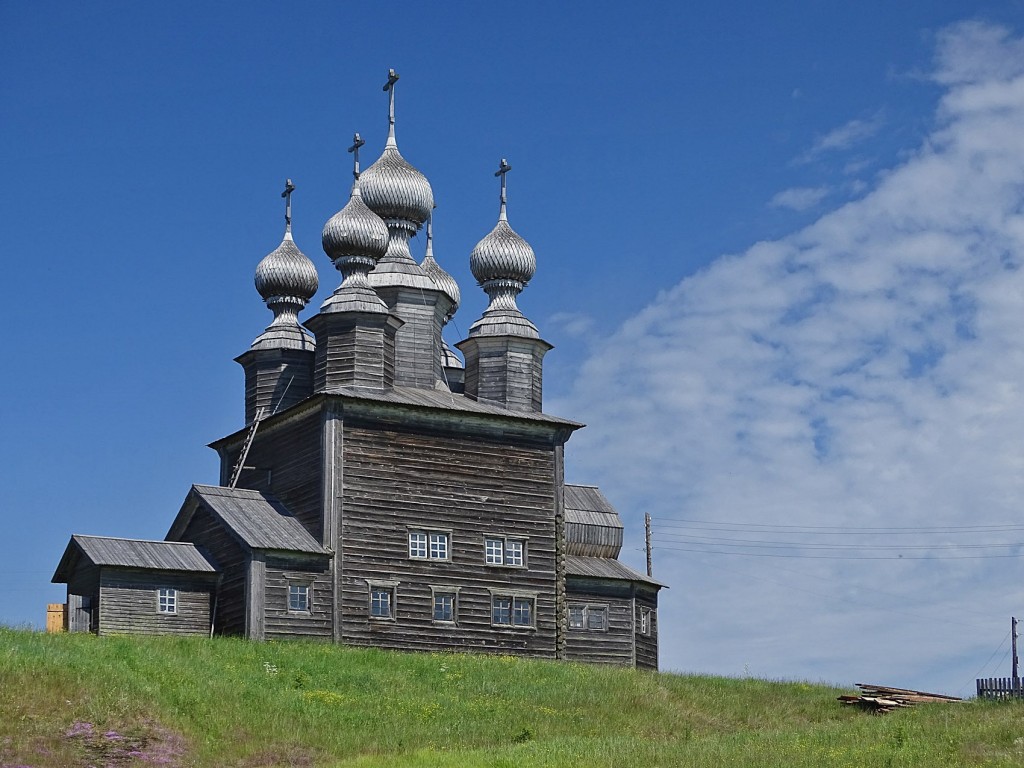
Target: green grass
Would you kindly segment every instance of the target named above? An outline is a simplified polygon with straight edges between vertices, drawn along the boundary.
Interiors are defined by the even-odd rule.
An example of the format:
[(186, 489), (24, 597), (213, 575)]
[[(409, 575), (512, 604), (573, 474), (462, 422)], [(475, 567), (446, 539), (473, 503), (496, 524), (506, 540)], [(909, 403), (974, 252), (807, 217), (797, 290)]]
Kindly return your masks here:
[(838, 704), (839, 689), (818, 685), (661, 674), (511, 658), (445, 654), (404, 654), (302, 643), (253, 643), (235, 639), (97, 638), (90, 635), (52, 635), (0, 628), (0, 766), (152, 765), (217, 766), (397, 766), (405, 768), (495, 766), (787, 766), (891, 766), (1024, 765), (1024, 706), (1016, 702), (921, 706), (882, 717)]

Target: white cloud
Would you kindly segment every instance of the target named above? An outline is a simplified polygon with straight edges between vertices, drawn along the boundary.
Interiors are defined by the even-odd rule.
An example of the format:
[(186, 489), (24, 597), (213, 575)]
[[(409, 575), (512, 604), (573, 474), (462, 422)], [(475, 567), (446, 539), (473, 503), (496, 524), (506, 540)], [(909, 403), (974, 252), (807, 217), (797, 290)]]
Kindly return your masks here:
[(816, 139), (812, 147), (801, 156), (801, 162), (809, 162), (828, 152), (846, 150), (877, 134), (884, 124), (883, 114), (879, 112), (869, 118), (865, 119), (854, 119)]
[(767, 203), (771, 207), (787, 208), (796, 211), (803, 211), (817, 206), (829, 193), (828, 187), (796, 187), (780, 191)]
[[(1024, 566), (1019, 558), (918, 560), (912, 545), (936, 543), (939, 555), (1015, 554), (1016, 550), (970, 549), (964, 544), (1023, 540), (1022, 533), (926, 535), (925, 527), (991, 525), (1019, 520), (1024, 492), (1024, 245), (1024, 42), (993, 26), (967, 22), (938, 35), (934, 79), (946, 89), (937, 110), (937, 127), (915, 154), (884, 174), (864, 194), (780, 241), (758, 243), (741, 255), (725, 257), (666, 292), (626, 323), (585, 363), (569, 400), (551, 409), (574, 414), (591, 425), (569, 443), (569, 479), (596, 479), (631, 520), (646, 510), (656, 517), (656, 568), (672, 588), (663, 596), (662, 666), (721, 673), (821, 679), (929, 687), (954, 692), (974, 676), (1003, 636), (1011, 613), (1024, 609)], [(677, 538), (670, 518), (774, 524), (918, 529), (885, 537), (840, 536), (841, 543), (869, 543), (868, 554), (904, 553), (903, 560), (784, 559), (711, 555)], [(818, 141), (817, 152), (847, 146), (880, 126), (850, 124)], [(744, 538), (773, 538), (755, 531)]]

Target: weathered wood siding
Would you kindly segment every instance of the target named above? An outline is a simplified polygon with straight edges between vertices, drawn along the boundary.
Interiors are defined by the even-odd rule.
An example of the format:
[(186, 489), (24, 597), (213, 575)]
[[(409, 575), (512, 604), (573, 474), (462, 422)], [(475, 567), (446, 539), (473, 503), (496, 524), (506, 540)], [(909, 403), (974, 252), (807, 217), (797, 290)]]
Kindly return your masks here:
[[(281, 501), (295, 517), (317, 541), (323, 541), (323, 522), (321, 512), (322, 497), (321, 492), (322, 473), (321, 468), (320, 409), (311, 407), (298, 416), (276, 423), (260, 424), (245, 465), (253, 468), (242, 472), (237, 487), (268, 492)], [(229, 469), (236, 460), (240, 446), (229, 453)]]
[[(343, 486), (340, 532), (342, 643), (418, 650), (470, 650), (554, 658), (556, 650), (556, 481), (555, 448), (551, 434), (533, 441), (510, 436), (500, 425), (474, 425), (475, 436), (458, 432), (458, 415), (446, 414), (449, 432), (421, 422), (413, 429), (373, 423), (347, 412), (341, 433), (343, 470), (337, 474)], [(491, 597), (494, 592), (535, 598), (535, 628), (498, 628), (491, 626)], [(484, 536), (496, 536), (527, 541), (527, 569), (485, 565)], [(450, 561), (412, 560), (408, 557), (409, 529), (449, 532)], [(368, 585), (372, 581), (397, 583), (396, 620), (370, 619), (368, 608)], [(457, 625), (433, 623), (431, 586), (457, 591)]]
[[(333, 639), (333, 611), (332, 580), (329, 560), (325, 558), (312, 559), (287, 557), (268, 553), (265, 558), (264, 589), (264, 639), (312, 638)], [(308, 584), (311, 589), (311, 610), (307, 613), (291, 612), (288, 608), (289, 584)]]
[(245, 424), (251, 423), (258, 409), (265, 408), (265, 416), (275, 411), (283, 411), (312, 394), (314, 354), (313, 350), (283, 349), (249, 350), (237, 359), (245, 371)]
[(321, 392), (339, 386), (349, 385), (368, 386), (380, 388), (393, 386), (395, 375), (395, 334), (399, 323), (386, 315), (377, 317), (363, 315), (353, 316), (348, 313), (321, 313), (310, 319), (306, 325), (316, 334), (317, 342), (313, 385), (314, 391)]
[(441, 366), (441, 331), (444, 315), (451, 303), (439, 291), (399, 286), (383, 286), (378, 283), (387, 281), (387, 276), (382, 275), (379, 282), (376, 275), (371, 271), (370, 280), (379, 296), (404, 323), (396, 332), (394, 346), (394, 385), (432, 389), (437, 382), (444, 381)]
[(220, 568), (221, 578), (217, 594), (214, 626), (215, 634), (228, 635), (245, 635), (246, 607), (245, 592), (247, 553), (240, 543), (227, 532), (223, 526), (214, 519), (208, 510), (200, 506), (179, 540), (191, 542), (206, 549)]
[(79, 560), (67, 585), (67, 606), (66, 628), (70, 631), (86, 631), (97, 632), (99, 599), (99, 568), (83, 558)]
[[(654, 590), (637, 589), (636, 598), (636, 664), (637, 668), (658, 670), (658, 631), (657, 594)], [(640, 633), (641, 623), (640, 614), (642, 609), (649, 611), (649, 628), (646, 634)]]
[[(162, 634), (209, 635), (212, 594), (216, 578), (199, 577), (189, 574), (103, 567), (100, 571), (99, 635), (130, 634)], [(159, 614), (157, 593), (160, 588), (177, 589), (177, 609), (175, 614)]]
[(579, 606), (607, 607), (608, 628), (602, 631), (583, 628), (569, 628), (567, 633), (566, 658), (571, 661), (633, 666), (635, 662), (634, 649), (634, 604), (631, 585), (627, 583), (568, 577), (566, 588), (566, 600), (568, 607)]

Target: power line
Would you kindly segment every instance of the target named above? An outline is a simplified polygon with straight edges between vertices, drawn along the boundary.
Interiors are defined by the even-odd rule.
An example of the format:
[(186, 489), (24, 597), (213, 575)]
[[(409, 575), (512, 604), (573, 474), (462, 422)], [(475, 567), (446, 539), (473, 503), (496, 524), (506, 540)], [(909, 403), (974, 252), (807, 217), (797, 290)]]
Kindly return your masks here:
[(747, 552), (735, 552), (701, 549), (683, 548), (660, 546), (659, 551), (673, 551), (751, 557), (762, 557), (796, 559), (849, 560), (942, 560), (975, 559), (1018, 558), (1024, 557), (1024, 553), (1000, 555), (929, 556), (863, 556), (841, 555), (811, 555)]

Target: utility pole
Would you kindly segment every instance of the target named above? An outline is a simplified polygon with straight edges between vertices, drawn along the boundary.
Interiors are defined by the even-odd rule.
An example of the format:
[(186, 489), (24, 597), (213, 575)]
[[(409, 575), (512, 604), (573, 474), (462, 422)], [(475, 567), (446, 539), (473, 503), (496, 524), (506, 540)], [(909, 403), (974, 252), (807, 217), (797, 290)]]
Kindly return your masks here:
[(1020, 679), (1018, 675), (1018, 664), (1017, 641), (1018, 634), (1017, 629), (1017, 619), (1011, 616), (1012, 661), (1012, 688), (1015, 695), (1017, 694), (1020, 688)]
[[(649, 513), (645, 513), (645, 543), (647, 576), (652, 578), (652, 556), (651, 533), (651, 517)], [(1014, 654), (1014, 662), (1016, 665), (1016, 654)]]

